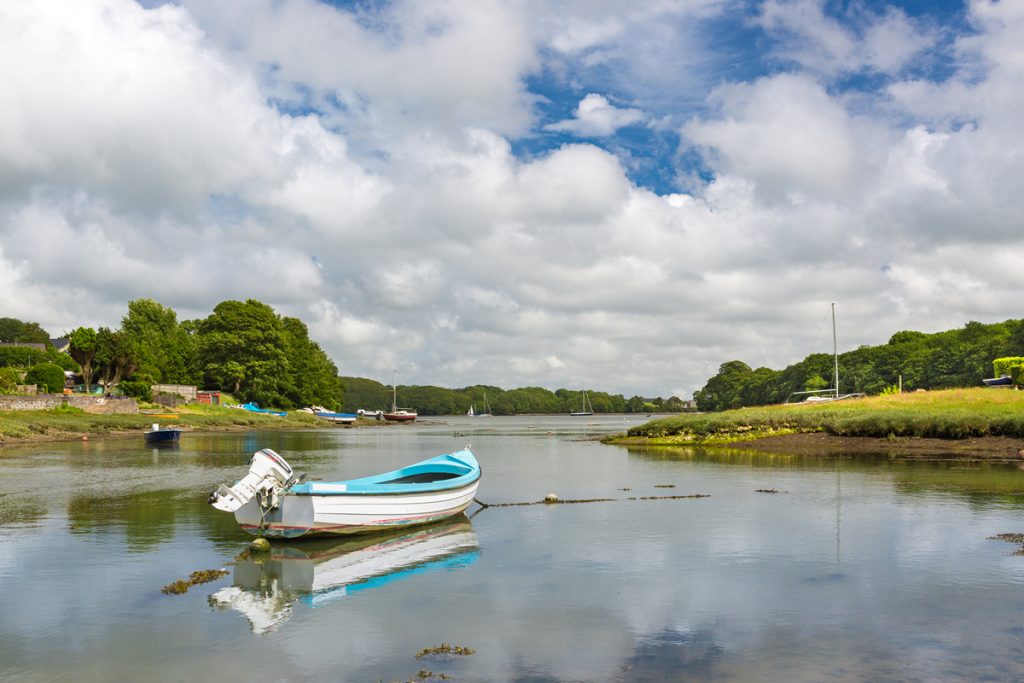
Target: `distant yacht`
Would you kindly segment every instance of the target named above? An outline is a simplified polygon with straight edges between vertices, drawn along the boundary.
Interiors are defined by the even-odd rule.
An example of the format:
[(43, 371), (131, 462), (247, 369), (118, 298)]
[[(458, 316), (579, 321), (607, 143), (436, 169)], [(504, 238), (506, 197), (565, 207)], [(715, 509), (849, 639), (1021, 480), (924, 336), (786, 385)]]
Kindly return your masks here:
[(397, 370), (395, 370), (393, 389), (393, 401), (391, 411), (383, 414), (383, 419), (387, 421), (406, 422), (414, 421), (417, 417), (417, 413), (413, 411), (397, 408)]
[(593, 416), (593, 409), (586, 392), (584, 388), (582, 392), (582, 400), (581, 409), (577, 411), (571, 411), (570, 416)]

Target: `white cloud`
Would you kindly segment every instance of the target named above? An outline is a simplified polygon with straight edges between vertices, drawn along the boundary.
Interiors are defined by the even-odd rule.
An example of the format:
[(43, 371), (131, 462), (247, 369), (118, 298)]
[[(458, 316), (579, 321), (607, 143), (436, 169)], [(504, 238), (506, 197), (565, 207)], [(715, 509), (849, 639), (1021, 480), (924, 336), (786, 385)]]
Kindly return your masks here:
[(546, 130), (570, 132), (582, 137), (604, 137), (612, 135), (619, 129), (642, 122), (645, 118), (643, 112), (637, 109), (615, 107), (602, 95), (590, 93), (581, 100), (577, 108), (573, 119), (547, 125)]
[[(880, 342), (897, 329), (932, 329), (1020, 315), (1024, 150), (1018, 128), (1024, 101), (1024, 16), (1010, 3), (973, 2), (970, 31), (955, 41), (953, 76), (943, 81), (898, 81), (909, 64), (935, 50), (930, 29), (894, 10), (832, 20), (817, 3), (767, 2), (759, 20), (770, 37), (781, 37), (790, 71), (757, 76), (706, 68), (733, 57), (710, 49), (700, 23), (742, 6), (728, 2), (570, 3), (554, 11), (530, 2), (396, 2), (347, 11), (316, 2), (186, 3), (146, 9), (126, 0), (88, 3), (14, 2), (0, 12), (0, 309), (0, 314), (38, 321), (55, 333), (83, 324), (116, 325), (131, 298), (153, 297), (189, 318), (207, 314), (221, 299), (254, 297), (307, 321), (312, 334), (346, 373), (413, 383), (586, 386), (649, 396), (697, 388), (727, 359), (779, 367), (806, 355), (829, 302), (839, 301), (841, 346)], [(614, 144), (616, 132), (655, 111), (684, 135), (683, 155), (699, 150), (711, 178), (698, 179), (691, 194), (658, 195), (629, 180), (630, 160), (584, 143), (528, 155), (520, 138), (538, 125), (528, 78), (542, 71), (584, 98), (575, 117), (555, 126)], [(858, 72), (887, 74), (884, 91), (842, 92), (834, 76)], [(617, 107), (597, 92), (617, 93), (638, 108)], [(677, 105), (700, 102), (699, 116)]]
[(796, 63), (811, 72), (832, 76), (864, 70), (896, 75), (939, 38), (932, 29), (909, 18), (903, 10), (891, 6), (876, 15), (864, 5), (853, 5), (848, 10), (845, 24), (825, 13), (825, 0), (767, 0), (761, 7), (757, 23), (772, 35), (785, 38), (775, 50), (779, 57)]
[(711, 93), (711, 101), (719, 106), (718, 115), (708, 119), (695, 119), (684, 126), (683, 133), (694, 144), (707, 150), (709, 160), (716, 169), (752, 180), (766, 198), (793, 197), (800, 195), (839, 197), (857, 193), (873, 167), (884, 143), (872, 122), (857, 120), (846, 111), (843, 104), (812, 79), (804, 76), (780, 75), (748, 83), (720, 87)]

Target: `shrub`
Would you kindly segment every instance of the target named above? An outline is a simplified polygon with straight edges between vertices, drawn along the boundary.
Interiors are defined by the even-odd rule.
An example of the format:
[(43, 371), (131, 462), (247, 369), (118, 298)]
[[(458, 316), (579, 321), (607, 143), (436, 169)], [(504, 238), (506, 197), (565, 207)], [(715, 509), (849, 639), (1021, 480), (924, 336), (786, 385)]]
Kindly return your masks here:
[(44, 391), (48, 393), (62, 393), (64, 388), (65, 378), (63, 369), (59, 366), (53, 363), (40, 363), (31, 367), (26, 374), (24, 383), (37, 385)]
[(1012, 376), (1014, 368), (1018, 368), (1024, 366), (1024, 357), (1004, 357), (993, 360), (994, 377)]
[(125, 396), (134, 397), (147, 402), (152, 401), (152, 391), (151, 386), (148, 382), (142, 381), (121, 381), (118, 385), (122, 392)]
[(21, 384), (21, 372), (14, 368), (0, 368), (0, 394), (11, 394), (15, 392), (17, 385)]

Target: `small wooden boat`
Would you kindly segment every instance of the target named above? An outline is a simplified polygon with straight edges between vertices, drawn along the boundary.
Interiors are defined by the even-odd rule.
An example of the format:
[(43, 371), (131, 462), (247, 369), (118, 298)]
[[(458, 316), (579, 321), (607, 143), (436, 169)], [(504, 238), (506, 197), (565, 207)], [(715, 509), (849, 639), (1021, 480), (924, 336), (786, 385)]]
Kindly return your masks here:
[(149, 431), (145, 432), (145, 442), (149, 444), (170, 443), (174, 443), (178, 441), (181, 433), (179, 429), (171, 428), (160, 428), (158, 423), (154, 423)]
[(218, 608), (235, 610), (247, 618), (254, 634), (271, 633), (291, 616), (293, 605), (297, 602), (311, 608), (321, 607), (358, 592), (382, 587), (392, 583), (437, 571), (453, 571), (472, 565), (479, 557), (479, 544), (474, 530), (465, 516), (461, 515), (437, 524), (343, 538), (305, 539), (300, 543), (274, 545), (268, 554), (239, 559), (235, 562), (232, 585), (219, 590), (211, 596), (210, 603)]
[(318, 534), (349, 534), (382, 530), (438, 521), (463, 512), (473, 501), (481, 476), (481, 469), (469, 447), (455, 453), (445, 454), (389, 472), (353, 480), (333, 482), (303, 482), (305, 475), (297, 475), (282, 457), (270, 449), (264, 449), (251, 456), (249, 473), (231, 487), (222, 485), (210, 495), (209, 501), (215, 508), (233, 513), (242, 528), (253, 535), (275, 538), (289, 538)]

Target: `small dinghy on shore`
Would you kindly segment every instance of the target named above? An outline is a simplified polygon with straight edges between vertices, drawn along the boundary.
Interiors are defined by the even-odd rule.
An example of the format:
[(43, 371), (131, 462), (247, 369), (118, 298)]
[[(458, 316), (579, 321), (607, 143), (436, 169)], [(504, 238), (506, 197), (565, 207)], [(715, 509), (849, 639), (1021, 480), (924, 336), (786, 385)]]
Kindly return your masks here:
[(349, 534), (382, 530), (438, 521), (463, 512), (473, 500), (480, 481), (481, 469), (469, 447), (454, 453), (441, 455), (394, 471), (353, 480), (333, 482), (303, 482), (305, 474), (297, 475), (286, 461), (273, 450), (263, 449), (251, 456), (249, 473), (231, 487), (222, 485), (210, 495), (209, 502), (217, 509), (233, 513), (242, 528), (253, 535), (274, 538), (289, 538), (318, 534)]

